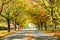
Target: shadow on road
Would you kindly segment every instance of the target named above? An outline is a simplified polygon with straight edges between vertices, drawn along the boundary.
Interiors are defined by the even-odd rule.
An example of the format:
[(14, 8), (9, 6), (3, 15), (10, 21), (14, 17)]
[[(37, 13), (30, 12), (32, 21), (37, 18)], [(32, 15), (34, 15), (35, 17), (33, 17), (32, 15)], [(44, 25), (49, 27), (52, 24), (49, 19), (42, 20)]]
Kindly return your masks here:
[(2, 39), (0, 40), (58, 40), (58, 39), (51, 36), (45, 33), (40, 32), (36, 30), (23, 30), (15, 34), (11, 35), (9, 35), (5, 37)]

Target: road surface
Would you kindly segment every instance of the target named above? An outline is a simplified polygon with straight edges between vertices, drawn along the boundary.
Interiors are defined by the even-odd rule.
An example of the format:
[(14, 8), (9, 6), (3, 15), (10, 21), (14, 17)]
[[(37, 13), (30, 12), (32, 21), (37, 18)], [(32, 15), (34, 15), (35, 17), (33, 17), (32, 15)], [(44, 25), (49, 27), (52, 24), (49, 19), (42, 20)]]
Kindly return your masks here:
[(58, 39), (51, 36), (45, 33), (37, 31), (38, 30), (23, 30), (19, 32), (18, 33), (6, 36), (2, 39), (0, 40), (58, 40)]

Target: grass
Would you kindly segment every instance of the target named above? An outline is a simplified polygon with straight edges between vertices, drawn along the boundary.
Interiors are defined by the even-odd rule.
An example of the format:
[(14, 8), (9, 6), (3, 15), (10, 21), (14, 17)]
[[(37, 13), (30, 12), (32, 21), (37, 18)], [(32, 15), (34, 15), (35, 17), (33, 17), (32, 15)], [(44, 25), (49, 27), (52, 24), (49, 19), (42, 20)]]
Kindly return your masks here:
[(11, 32), (7, 32), (7, 30), (2, 30), (4, 31), (0, 31), (0, 38), (4, 37), (5, 36), (13, 34), (19, 31), (15, 31), (11, 30)]
[(42, 30), (42, 32), (48, 33), (47, 34), (52, 36), (55, 37), (60, 38), (60, 31), (58, 32), (56, 31), (52, 32), (51, 30), (47, 30), (46, 32), (46, 30)]
[(50, 31), (52, 30), (50, 29), (46, 30), (39, 30), (42, 32), (48, 33), (47, 34), (52, 36), (55, 37), (59, 37), (60, 39), (60, 31), (57, 32), (54, 28), (54, 31)]

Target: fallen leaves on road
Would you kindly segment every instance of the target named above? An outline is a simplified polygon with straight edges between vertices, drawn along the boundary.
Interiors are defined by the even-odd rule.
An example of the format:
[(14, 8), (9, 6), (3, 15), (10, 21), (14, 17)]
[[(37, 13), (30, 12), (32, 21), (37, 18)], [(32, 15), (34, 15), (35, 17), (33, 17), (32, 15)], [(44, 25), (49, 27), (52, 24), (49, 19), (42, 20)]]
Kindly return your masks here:
[(28, 31), (27, 40), (32, 40), (31, 34), (32, 36), (31, 32), (33, 31), (30, 30)]

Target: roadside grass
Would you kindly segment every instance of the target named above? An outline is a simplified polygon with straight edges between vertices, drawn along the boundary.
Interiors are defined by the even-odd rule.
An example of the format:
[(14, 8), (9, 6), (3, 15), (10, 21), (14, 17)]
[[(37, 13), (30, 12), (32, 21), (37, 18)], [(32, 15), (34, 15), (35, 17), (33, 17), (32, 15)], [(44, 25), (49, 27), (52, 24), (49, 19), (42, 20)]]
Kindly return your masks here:
[(44, 32), (48, 34), (48, 35), (52, 35), (51, 36), (60, 38), (60, 31), (56, 31), (54, 28), (54, 30), (48, 29), (46, 30), (41, 30), (39, 31)]
[(11, 32), (7, 32), (7, 30), (2, 30), (4, 31), (0, 31), (0, 38), (4, 37), (5, 36), (13, 34), (19, 31), (15, 31), (11, 30)]
[(37, 31), (43, 32), (51, 36), (56, 37), (59, 39), (60, 39), (60, 31), (55, 29), (54, 30), (50, 29), (46, 29), (48, 30), (39, 30)]

